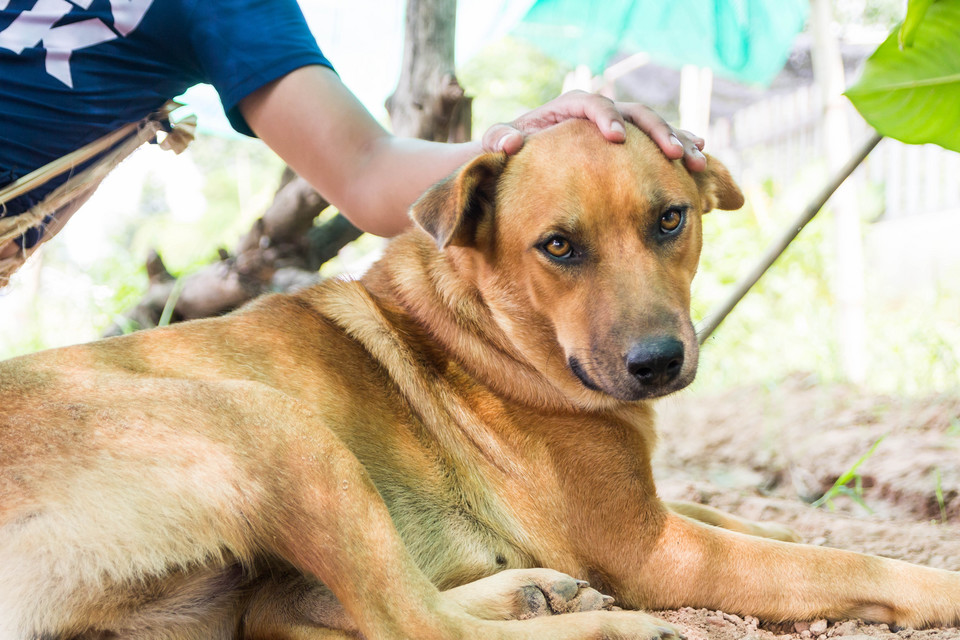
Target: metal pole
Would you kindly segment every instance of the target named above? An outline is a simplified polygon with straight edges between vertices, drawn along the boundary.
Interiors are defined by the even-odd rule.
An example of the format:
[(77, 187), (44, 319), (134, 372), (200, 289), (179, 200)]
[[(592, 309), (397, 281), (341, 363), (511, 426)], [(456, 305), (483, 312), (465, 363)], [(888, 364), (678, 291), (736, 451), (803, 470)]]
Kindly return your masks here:
[(879, 133), (874, 132), (870, 138), (860, 147), (840, 170), (823, 188), (797, 218), (768, 248), (754, 268), (735, 285), (734, 289), (725, 301), (704, 320), (698, 334), (700, 344), (704, 343), (739, 302), (785, 250), (790, 243), (817, 214), (837, 189), (862, 162), (883, 138)]

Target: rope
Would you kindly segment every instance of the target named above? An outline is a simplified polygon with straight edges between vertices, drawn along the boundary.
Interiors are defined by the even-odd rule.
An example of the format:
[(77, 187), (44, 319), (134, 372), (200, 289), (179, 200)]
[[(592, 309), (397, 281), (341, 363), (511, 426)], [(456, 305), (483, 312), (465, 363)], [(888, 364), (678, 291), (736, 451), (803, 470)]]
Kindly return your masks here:
[[(64, 182), (28, 211), (10, 217), (0, 218), (0, 248), (23, 234), (29, 229), (43, 225), (45, 219), (73, 204), (78, 207), (90, 196), (107, 174), (144, 143), (155, 138), (160, 131), (169, 131), (160, 147), (181, 153), (193, 138), (196, 124), (196, 117), (188, 117), (173, 125), (169, 121), (170, 113), (181, 105), (171, 100), (158, 110), (140, 121), (128, 124), (20, 178), (0, 189), (0, 210), (6, 202), (31, 191), (91, 160), (98, 159), (93, 164)], [(14, 256), (0, 260), (0, 288), (7, 284), (11, 275), (21, 266), (32, 251), (23, 249)]]

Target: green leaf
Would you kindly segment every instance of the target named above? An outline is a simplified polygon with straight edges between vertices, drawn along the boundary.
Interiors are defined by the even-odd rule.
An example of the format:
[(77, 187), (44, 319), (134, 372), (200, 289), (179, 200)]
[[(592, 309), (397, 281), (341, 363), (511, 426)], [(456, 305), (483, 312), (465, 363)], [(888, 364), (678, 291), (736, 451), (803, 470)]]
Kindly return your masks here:
[(845, 93), (867, 121), (881, 134), (909, 143), (935, 143), (952, 150), (960, 151), (960, 0), (943, 0), (930, 4), (921, 22), (912, 30), (913, 46), (900, 51), (898, 45), (898, 29), (894, 30), (866, 62), (860, 80)]
[(898, 32), (898, 45), (900, 50), (913, 46), (916, 33), (930, 5), (937, 0), (909, 0), (907, 8), (906, 16)]
[[(883, 434), (851, 467), (836, 480), (832, 487), (817, 500), (810, 505), (815, 508), (825, 505), (832, 511), (832, 499), (838, 495), (846, 495), (862, 506), (866, 510), (871, 513), (873, 512), (862, 499), (862, 480), (857, 471), (860, 466), (873, 455), (878, 447), (888, 434)], [(856, 488), (852, 489), (846, 485), (852, 480), (856, 480)]]

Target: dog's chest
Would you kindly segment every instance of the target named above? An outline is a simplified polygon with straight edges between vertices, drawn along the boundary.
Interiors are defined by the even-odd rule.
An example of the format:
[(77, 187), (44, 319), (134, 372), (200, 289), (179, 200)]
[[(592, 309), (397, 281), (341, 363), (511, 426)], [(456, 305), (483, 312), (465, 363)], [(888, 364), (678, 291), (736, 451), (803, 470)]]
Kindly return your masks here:
[[(388, 507), (404, 542), (421, 568), (441, 589), (457, 586), (509, 568), (547, 566), (575, 574), (585, 574), (578, 550), (587, 525), (602, 525), (602, 521), (586, 513), (597, 505), (592, 500), (585, 510), (573, 497), (593, 493), (589, 484), (610, 470), (612, 461), (608, 459), (606, 469), (591, 455), (588, 469), (570, 458), (583, 450), (584, 431), (588, 432), (594, 448), (599, 437), (595, 429), (585, 429), (582, 419), (554, 418), (534, 427), (535, 416), (521, 412), (499, 413), (496, 436), (503, 458), (482, 455), (473, 459), (471, 465), (451, 460), (449, 452), (419, 438), (416, 454), (409, 450), (406, 455), (385, 466), (367, 466)], [(560, 430), (579, 434), (575, 439), (555, 437)], [(609, 496), (608, 487), (597, 492)]]
[(399, 468), (393, 467), (368, 470), (388, 508), (406, 547), (425, 574), (441, 588), (449, 588), (487, 576), (506, 568), (530, 566), (531, 558), (516, 544), (517, 528), (509, 513), (501, 511), (501, 505), (485, 492), (477, 493), (474, 479), (460, 478), (460, 473), (435, 458), (430, 465), (424, 464), (427, 456), (407, 458)]
[[(608, 416), (561, 415), (545, 416), (537, 412), (518, 409), (504, 411), (501, 404), (495, 418), (478, 413), (498, 440), (502, 458), (492, 460), (487, 456), (468, 471), (438, 464), (434, 487), (418, 487), (400, 501), (415, 495), (418, 507), (397, 518), (402, 535), (427, 574), (442, 587), (455, 586), (506, 568), (544, 566), (585, 577), (598, 562), (596, 542), (609, 537), (609, 529), (623, 529), (624, 519), (635, 522), (644, 519), (640, 507), (656, 497), (650, 476), (648, 446), (649, 436), (635, 424)], [(624, 504), (621, 499), (625, 492), (636, 498)]]

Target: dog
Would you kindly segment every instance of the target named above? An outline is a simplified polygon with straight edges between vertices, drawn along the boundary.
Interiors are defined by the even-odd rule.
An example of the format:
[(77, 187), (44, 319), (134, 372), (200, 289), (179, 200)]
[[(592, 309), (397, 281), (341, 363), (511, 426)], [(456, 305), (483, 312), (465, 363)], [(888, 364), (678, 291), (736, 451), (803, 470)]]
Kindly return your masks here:
[(697, 369), (697, 338), (689, 316), (690, 288), (701, 250), (701, 215), (713, 209), (738, 209), (744, 198), (723, 165), (711, 157), (704, 172), (690, 173), (631, 125), (625, 145), (608, 143), (590, 123), (572, 120), (533, 136), (518, 155), (484, 154), (426, 193), (411, 210), (418, 227), (391, 242), (381, 260), (360, 281), (331, 281), (296, 294), (266, 296), (233, 314), (20, 357), (0, 364), (0, 638), (6, 640), (88, 638), (188, 639), (439, 638), (676, 638), (676, 629), (638, 610), (702, 606), (776, 621), (856, 617), (906, 627), (960, 622), (960, 574), (793, 542), (789, 530), (740, 520), (696, 505), (667, 505), (657, 497), (649, 463), (656, 436), (651, 401), (689, 385)]

